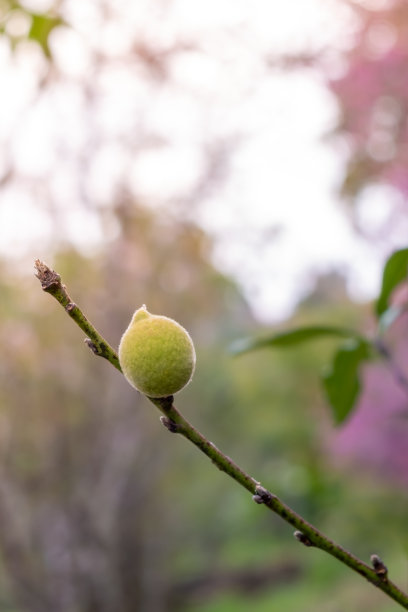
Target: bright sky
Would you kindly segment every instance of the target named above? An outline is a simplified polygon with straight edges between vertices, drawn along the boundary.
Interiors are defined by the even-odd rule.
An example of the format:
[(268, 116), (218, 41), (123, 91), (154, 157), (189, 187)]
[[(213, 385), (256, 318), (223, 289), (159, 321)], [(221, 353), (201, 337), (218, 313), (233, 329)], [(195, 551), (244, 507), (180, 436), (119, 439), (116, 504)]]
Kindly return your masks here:
[[(80, 247), (90, 249), (116, 234), (114, 224), (107, 236), (92, 208), (105, 206), (121, 182), (155, 208), (184, 201), (204, 169), (203, 147), (226, 147), (230, 154), (225, 181), (200, 197), (199, 205), (191, 201), (183, 212), (202, 225), (215, 239), (214, 261), (223, 270), (238, 279), (257, 316), (266, 321), (276, 321), (289, 315), (299, 297), (310, 288), (314, 271), (345, 270), (350, 291), (358, 299), (371, 298), (379, 288), (381, 264), (391, 244), (373, 247), (354, 234), (335, 192), (343, 171), (342, 153), (322, 137), (335, 125), (337, 108), (318, 74), (310, 70), (273, 70), (262, 57), (316, 50), (330, 43), (336, 49), (345, 47), (355, 31), (355, 22), (337, 0), (206, 0), (143, 1), (125, 0), (104, 3), (111, 8), (109, 18), (102, 21), (100, 3), (90, 0), (66, 0), (63, 4), (68, 21), (75, 27), (54, 32), (51, 42), (61, 78), (38, 97), (38, 81), (46, 75), (46, 64), (38, 49), (26, 43), (13, 57), (4, 39), (0, 41), (0, 70), (2, 74), (2, 95), (0, 119), (0, 166), (7, 170), (8, 155), (12, 157), (19, 178), (3, 188), (0, 210), (0, 252), (32, 259), (33, 249), (43, 260), (52, 252), (55, 223)], [(180, 53), (169, 62), (167, 80), (158, 84), (144, 74), (140, 66), (124, 61), (136, 40), (165, 50), (177, 41), (193, 42), (198, 48)], [(359, 213), (367, 224), (382, 224), (387, 213), (389, 194), (371, 194), (372, 209), (362, 200)], [(104, 67), (95, 71), (95, 57), (104, 52)], [(30, 0), (27, 5), (42, 10), (48, 2)], [(391, 238), (396, 246), (405, 239), (402, 234)]]

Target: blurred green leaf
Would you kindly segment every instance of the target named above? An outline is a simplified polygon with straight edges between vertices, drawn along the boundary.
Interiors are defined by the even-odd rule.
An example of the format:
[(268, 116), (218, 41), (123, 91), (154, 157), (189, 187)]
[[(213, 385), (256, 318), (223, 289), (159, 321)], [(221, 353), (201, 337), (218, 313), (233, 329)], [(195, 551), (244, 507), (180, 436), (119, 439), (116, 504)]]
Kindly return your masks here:
[(357, 400), (360, 390), (359, 369), (362, 362), (370, 358), (371, 352), (369, 342), (352, 340), (346, 343), (336, 352), (331, 368), (322, 378), (323, 383), (327, 396), (329, 402), (332, 408), (336, 424), (342, 423), (351, 412)]
[(378, 318), (386, 311), (389, 305), (389, 299), (393, 291), (402, 281), (407, 279), (408, 273), (408, 249), (401, 249), (401, 250), (394, 252), (387, 261), (384, 267), (381, 290), (380, 295), (376, 304), (376, 314)]
[(34, 40), (41, 46), (45, 55), (50, 59), (51, 54), (48, 42), (51, 32), (57, 27), (65, 23), (60, 17), (56, 17), (44, 14), (36, 14), (32, 13), (31, 16), (32, 21), (28, 37), (29, 39)]
[(231, 345), (230, 350), (233, 354), (237, 355), (246, 352), (263, 348), (277, 348), (294, 346), (304, 342), (314, 340), (325, 337), (343, 337), (354, 338), (362, 342), (366, 341), (361, 335), (354, 331), (349, 329), (333, 326), (320, 326), (311, 326), (298, 328), (288, 331), (281, 332), (262, 338), (249, 338), (238, 340)]

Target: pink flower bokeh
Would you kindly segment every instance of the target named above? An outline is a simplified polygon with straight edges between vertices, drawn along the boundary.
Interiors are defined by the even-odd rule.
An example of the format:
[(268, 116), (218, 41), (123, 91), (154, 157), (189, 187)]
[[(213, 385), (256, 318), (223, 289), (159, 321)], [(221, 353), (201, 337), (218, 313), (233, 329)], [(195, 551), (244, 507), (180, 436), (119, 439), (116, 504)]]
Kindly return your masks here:
[[(334, 430), (329, 437), (330, 450), (335, 460), (354, 469), (363, 468), (373, 472), (380, 477), (396, 483), (408, 484), (408, 389), (399, 383), (392, 365), (388, 362), (382, 360), (368, 363), (362, 367), (360, 379), (362, 384), (360, 398), (353, 412), (342, 426)], [(387, 344), (390, 348), (393, 361), (408, 381), (408, 315), (404, 314), (393, 326), (387, 336)]]

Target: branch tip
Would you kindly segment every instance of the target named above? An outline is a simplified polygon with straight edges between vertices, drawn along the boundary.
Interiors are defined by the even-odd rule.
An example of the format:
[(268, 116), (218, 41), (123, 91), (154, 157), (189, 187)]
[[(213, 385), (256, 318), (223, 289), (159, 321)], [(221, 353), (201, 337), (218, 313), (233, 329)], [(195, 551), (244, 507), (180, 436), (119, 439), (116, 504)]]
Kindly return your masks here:
[(61, 277), (45, 263), (38, 259), (35, 261), (36, 277), (40, 280), (43, 291), (47, 291), (53, 286), (61, 285)]

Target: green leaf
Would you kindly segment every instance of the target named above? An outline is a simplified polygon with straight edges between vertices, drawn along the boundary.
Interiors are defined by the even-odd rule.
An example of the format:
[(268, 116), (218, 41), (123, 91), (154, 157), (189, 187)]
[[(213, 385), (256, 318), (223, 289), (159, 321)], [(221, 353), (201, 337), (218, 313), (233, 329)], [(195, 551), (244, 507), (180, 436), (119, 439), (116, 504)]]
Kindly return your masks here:
[(333, 326), (312, 326), (297, 328), (292, 330), (281, 332), (262, 338), (249, 338), (238, 340), (231, 345), (230, 352), (236, 355), (255, 350), (265, 348), (277, 348), (294, 346), (304, 342), (326, 337), (343, 337), (354, 338), (362, 342), (366, 340), (356, 332), (349, 329)]
[(360, 391), (359, 369), (363, 361), (369, 359), (371, 355), (369, 342), (353, 340), (344, 344), (336, 353), (330, 370), (322, 377), (324, 388), (329, 402), (331, 406), (336, 424), (342, 423), (350, 413), (354, 407)]
[(45, 55), (50, 59), (51, 54), (48, 42), (50, 34), (54, 28), (55, 28), (65, 23), (60, 17), (55, 17), (44, 14), (36, 14), (32, 13), (31, 16), (32, 21), (30, 30), (28, 36), (29, 39), (37, 41), (43, 49)]
[(393, 253), (386, 262), (383, 273), (382, 284), (380, 295), (376, 304), (376, 314), (379, 318), (387, 309), (389, 305), (389, 299), (393, 291), (402, 281), (407, 279), (408, 273), (408, 249), (403, 249)]

